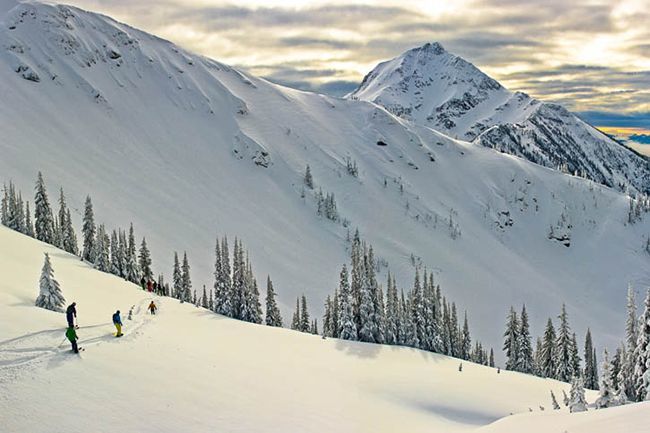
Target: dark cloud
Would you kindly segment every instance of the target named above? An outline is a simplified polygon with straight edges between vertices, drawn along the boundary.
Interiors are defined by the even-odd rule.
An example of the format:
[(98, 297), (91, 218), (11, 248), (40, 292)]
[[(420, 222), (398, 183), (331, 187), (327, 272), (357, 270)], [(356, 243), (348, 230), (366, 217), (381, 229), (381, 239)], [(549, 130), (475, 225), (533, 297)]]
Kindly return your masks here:
[(643, 128), (650, 129), (650, 112), (645, 113), (623, 114), (609, 112), (589, 111), (577, 113), (584, 119), (591, 124), (602, 126), (638, 128)]

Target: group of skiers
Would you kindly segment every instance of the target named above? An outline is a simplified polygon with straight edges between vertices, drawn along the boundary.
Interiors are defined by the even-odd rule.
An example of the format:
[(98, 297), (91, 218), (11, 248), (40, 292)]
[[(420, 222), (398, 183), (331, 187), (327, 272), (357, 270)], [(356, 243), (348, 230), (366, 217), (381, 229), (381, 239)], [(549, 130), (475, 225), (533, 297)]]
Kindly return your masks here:
[[(70, 342), (74, 353), (79, 353), (80, 348), (77, 343), (78, 338), (76, 330), (79, 326), (74, 323), (77, 316), (76, 306), (76, 302), (74, 302), (68, 306), (66, 310), (66, 317), (68, 326), (65, 335)], [(115, 337), (119, 337), (123, 336), (122, 329), (123, 324), (122, 323), (119, 309), (112, 316), (112, 322), (116, 328), (116, 332)], [(148, 307), (149, 314), (155, 315), (157, 307), (153, 300), (152, 300)]]
[(164, 288), (159, 285), (155, 280), (147, 279), (146, 280), (143, 276), (140, 281), (141, 286), (143, 290), (147, 291), (150, 293), (154, 293), (158, 295), (164, 295)]

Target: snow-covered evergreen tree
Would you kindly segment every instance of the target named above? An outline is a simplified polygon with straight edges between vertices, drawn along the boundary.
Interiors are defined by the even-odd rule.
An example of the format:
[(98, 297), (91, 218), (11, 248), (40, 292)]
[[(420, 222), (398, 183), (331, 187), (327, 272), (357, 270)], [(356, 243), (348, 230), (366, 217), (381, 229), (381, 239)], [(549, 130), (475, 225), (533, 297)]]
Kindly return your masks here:
[(310, 316), (308, 310), (306, 297), (304, 294), (301, 296), (300, 309), (300, 331), (306, 333), (310, 332)]
[(555, 349), (556, 333), (551, 318), (548, 318), (547, 323), (542, 341), (541, 368), (543, 377), (555, 378), (556, 364), (554, 356), (555, 354)]
[(296, 308), (294, 312), (292, 317), (291, 328), (292, 330), (301, 331), (302, 331), (300, 317), (301, 319), (300, 304), (300, 297), (297, 297), (296, 302)]
[(133, 224), (130, 224), (128, 240), (128, 246), (126, 252), (126, 274), (125, 278), (132, 283), (139, 284), (141, 278), (137, 260), (136, 245)]
[(312, 190), (314, 189), (314, 184), (312, 175), (311, 170), (309, 165), (307, 165), (305, 170), (304, 179), (304, 183), (307, 187), (308, 188)]
[(46, 252), (40, 279), (39, 288), (39, 295), (36, 300), (35, 305), (39, 307), (58, 312), (63, 312), (63, 307), (65, 304), (65, 298), (64, 298), (59, 284), (54, 277), (54, 273), (49, 256)]
[(587, 404), (585, 396), (585, 392), (582, 378), (580, 375), (576, 375), (572, 380), (571, 385), (571, 395), (569, 404), (569, 408), (571, 413), (582, 412), (587, 411)]
[(603, 361), (601, 369), (602, 373), (599, 396), (595, 403), (597, 408), (606, 408), (615, 405), (614, 390), (611, 381), (611, 367), (607, 350), (605, 347), (603, 355)]
[(87, 196), (85, 203), (85, 207), (83, 220), (82, 233), (83, 240), (82, 259), (94, 264), (95, 256), (94, 258), (95, 247), (94, 245), (96, 233), (96, 227), (94, 219), (94, 214), (92, 202), (90, 196)]
[(226, 316), (233, 317), (234, 313), (233, 304), (232, 283), (230, 271), (231, 271), (228, 245), (227, 238), (224, 236), (221, 241), (221, 246), (217, 239), (215, 250), (216, 259), (215, 262), (215, 282), (214, 286), (215, 294), (215, 311)]
[(570, 381), (574, 374), (573, 365), (573, 351), (572, 338), (568, 321), (568, 317), (565, 306), (563, 303), (561, 313), (558, 317), (560, 322), (558, 328), (555, 346), (554, 358), (556, 363), (554, 377), (558, 380), (566, 382)]
[[(579, 353), (576, 335), (574, 332), (572, 335), (570, 350), (571, 352), (571, 375), (582, 375), (580, 364), (581, 361)], [(584, 386), (584, 379), (583, 384)]]
[(174, 259), (172, 276), (173, 288), (173, 297), (174, 297), (184, 302), (183, 293), (183, 284), (182, 273), (178, 253), (174, 251)]
[(115, 275), (120, 276), (122, 275), (121, 267), (121, 263), (120, 254), (121, 254), (117, 231), (113, 230), (111, 234), (110, 251), (110, 272)]
[(34, 201), (35, 205), (35, 231), (37, 239), (50, 244), (55, 245), (54, 217), (50, 206), (45, 185), (42, 174), (39, 170), (37, 180), (35, 197)]
[(356, 325), (354, 321), (353, 310), (353, 302), (350, 289), (347, 267), (344, 263), (340, 274), (339, 291), (339, 322), (338, 337), (344, 340), (357, 340), (357, 332)]
[[(471, 344), (471, 339), (468, 322), (467, 316), (467, 312), (465, 310), (464, 315), (464, 319), (463, 326), (462, 330), (460, 334), (460, 351), (459, 356), (463, 359), (469, 360), (470, 356)], [(478, 362), (481, 363), (480, 359)]]
[(328, 295), (325, 302), (325, 309), (323, 319), (323, 336), (328, 337), (333, 337), (332, 324), (332, 302), (331, 297), (332, 296)]
[(495, 367), (494, 354), (493, 348), (490, 348), (489, 361), (488, 365), (493, 368)]
[(518, 363), (518, 356), (519, 352), (518, 347), (520, 324), (515, 311), (513, 307), (511, 306), (507, 321), (506, 328), (504, 335), (505, 340), (504, 341), (503, 350), (505, 351), (506, 359), (506, 370), (515, 370)]
[(31, 237), (35, 237), (35, 233), (34, 228), (32, 221), (31, 212), (29, 202), (28, 200), (25, 204), (25, 233), (26, 235)]
[(143, 237), (140, 248), (139, 255), (139, 268), (142, 275), (145, 279), (149, 280), (153, 280), (153, 273), (151, 268), (152, 262), (149, 250), (145, 238)]
[(588, 329), (586, 334), (585, 341), (584, 354), (585, 366), (583, 374), (586, 389), (598, 390), (598, 376), (596, 364), (595, 351), (592, 340), (590, 329)]
[(96, 239), (94, 243), (95, 248), (95, 252), (92, 254), (95, 258), (95, 268), (103, 272), (110, 272), (110, 243), (106, 234), (104, 225), (102, 224), (98, 228)]
[(394, 287), (392, 278), (390, 272), (388, 272), (387, 282), (386, 309), (385, 342), (388, 344), (398, 344), (398, 300), (396, 287)]
[(267, 283), (266, 306), (266, 325), (276, 327), (281, 327), (283, 326), (281, 314), (276, 302), (275, 296), (276, 296), (270, 276), (267, 276)]
[(525, 305), (523, 305), (519, 323), (519, 330), (516, 337), (517, 341), (516, 345), (518, 352), (516, 360), (515, 370), (521, 372), (529, 374), (533, 372), (533, 353), (531, 336), (530, 335), (528, 317)]
[(181, 300), (188, 302), (191, 300), (192, 286), (190, 274), (190, 267), (186, 252), (184, 254), (181, 269)]
[(621, 378), (624, 384), (624, 389), (627, 396), (635, 401), (636, 397), (636, 392), (635, 371), (637, 359), (636, 358), (636, 349), (638, 337), (638, 326), (635, 293), (631, 285), (628, 285), (627, 300), (626, 338), (625, 342), (626, 358), (622, 366)]
[(645, 373), (650, 369), (650, 352), (648, 349), (650, 346), (650, 288), (648, 288), (644, 304), (644, 310), (639, 319), (637, 331), (637, 344), (633, 355), (636, 360), (634, 374), (635, 392), (634, 396), (636, 401), (645, 401), (647, 393), (647, 385), (645, 377)]

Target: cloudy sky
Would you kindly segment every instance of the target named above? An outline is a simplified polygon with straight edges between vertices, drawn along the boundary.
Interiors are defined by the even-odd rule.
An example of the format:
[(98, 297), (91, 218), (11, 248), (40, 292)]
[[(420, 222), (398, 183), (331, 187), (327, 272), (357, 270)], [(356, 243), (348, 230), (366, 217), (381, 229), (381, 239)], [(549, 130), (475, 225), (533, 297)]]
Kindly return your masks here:
[(580, 113), (590, 121), (641, 143), (650, 139), (650, 0), (357, 0), (303, 1), (281, 0), (63, 0), (85, 8), (106, 13), (122, 21), (168, 39), (189, 49), (286, 85), (338, 95), (351, 91), (376, 63), (399, 54), (409, 48), (433, 41), (441, 42), (448, 50), (467, 59), (511, 89), (522, 90), (542, 99), (559, 102)]

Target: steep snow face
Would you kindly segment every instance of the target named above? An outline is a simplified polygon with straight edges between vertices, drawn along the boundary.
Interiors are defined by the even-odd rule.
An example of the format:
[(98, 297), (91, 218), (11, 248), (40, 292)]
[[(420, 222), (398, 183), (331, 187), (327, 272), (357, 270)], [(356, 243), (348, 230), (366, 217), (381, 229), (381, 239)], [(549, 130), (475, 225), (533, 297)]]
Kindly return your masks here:
[[(558, 397), (569, 390), (568, 384), (463, 362), (462, 372), (458, 372), (459, 360), (412, 349), (343, 341), (235, 321), (169, 298), (152, 297), (137, 287), (115, 277), (93, 270), (73, 256), (0, 226), (0, 318), (0, 418), (3, 432), (51, 433), (63, 431), (73, 433), (116, 431), (141, 432), (196, 432), (213, 431), (341, 433), (387, 432), (470, 432), (484, 426), (488, 432), (555, 431), (582, 431), (596, 433), (643, 431), (647, 423), (647, 403), (570, 415), (566, 409), (551, 411), (550, 390)], [(79, 345), (86, 349), (79, 355), (71, 354), (69, 342), (64, 339), (66, 315), (35, 307), (33, 303), (38, 291), (38, 277), (45, 251), (51, 256), (55, 275), (68, 302), (77, 301)], [(116, 340), (111, 320), (113, 312), (119, 309), (122, 315), (124, 337)], [(146, 313), (151, 299), (159, 306), (155, 317)], [(587, 391), (588, 402), (593, 402), (598, 393)]]
[[(64, 187), (78, 229), (86, 193), (92, 195), (97, 220), (112, 228), (133, 222), (138, 236), (145, 236), (152, 251), (154, 272), (171, 275), (173, 251), (188, 251), (194, 288), (211, 287), (215, 235), (240, 236), (249, 249), (259, 283), (270, 273), (282, 301), (285, 320), (297, 294), (307, 293), (313, 315), (319, 316), (324, 299), (338, 283), (338, 273), (348, 254), (347, 233), (358, 227), (363, 238), (374, 245), (384, 282), (388, 265), (401, 286), (411, 285), (415, 266), (427, 267), (450, 299), (467, 309), (474, 337), (497, 349), (501, 343), (501, 321), (511, 304), (527, 304), (534, 332), (566, 302), (576, 333), (583, 336), (588, 324), (603, 343), (614, 345), (623, 331), (624, 299), (628, 281), (639, 287), (650, 279), (648, 256), (643, 250), (650, 227), (648, 217), (627, 225), (628, 198), (607, 188), (531, 164), (527, 161), (455, 140), (433, 130), (407, 122), (372, 103), (331, 98), (280, 87), (211, 60), (187, 52), (173, 44), (102, 16), (70, 7), (28, 2), (13, 7), (0, 20), (0, 173), (5, 181), (13, 179), (27, 197), (39, 169), (44, 173), (53, 203), (58, 186)], [(334, 222), (317, 215), (316, 192), (334, 193), (340, 218)], [(303, 186), (303, 174), (308, 163), (314, 176), (315, 192)], [(348, 173), (347, 162), (358, 167), (356, 176)]]
[(380, 64), (365, 77), (359, 88), (350, 94), (349, 98), (375, 102), (396, 115), (443, 132), (457, 138), (467, 140), (511, 154), (523, 157), (538, 164), (553, 168), (561, 167), (571, 173), (578, 173), (600, 183), (624, 191), (629, 188), (645, 192), (650, 191), (650, 161), (611, 139), (560, 106), (541, 102), (521, 92), (511, 92), (467, 61), (446, 51), (440, 44), (435, 43), (412, 49), (393, 59)]

